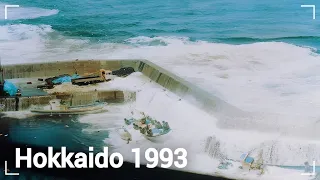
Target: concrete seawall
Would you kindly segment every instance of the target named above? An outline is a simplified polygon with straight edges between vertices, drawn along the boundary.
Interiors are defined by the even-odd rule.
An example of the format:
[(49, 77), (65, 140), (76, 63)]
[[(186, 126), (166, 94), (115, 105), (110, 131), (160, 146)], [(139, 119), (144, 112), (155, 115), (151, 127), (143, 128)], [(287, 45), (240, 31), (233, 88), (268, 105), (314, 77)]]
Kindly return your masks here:
[(5, 79), (26, 78), (46, 77), (50, 77), (62, 74), (73, 74), (77, 71), (78, 74), (82, 74), (90, 72), (94, 72), (100, 69), (109, 69), (113, 70), (118, 69), (121, 67), (125, 67), (127, 66), (134, 67), (139, 60), (129, 60), (125, 61), (121, 60), (109, 60), (111, 61), (105, 60), (75, 60), (73, 61), (61, 61), (41, 63), (30, 64), (8, 65), (3, 66), (4, 70), (4, 75)]
[[(6, 105), (5, 106), (3, 110), (4, 111), (16, 111), (29, 109), (32, 105), (47, 105), (50, 100), (55, 99), (60, 99), (72, 106), (76, 106), (80, 105), (91, 104), (97, 101), (112, 103), (115, 102), (124, 102), (124, 92), (122, 91), (97, 91), (95, 92), (80, 92), (71, 94), (49, 95), (41, 96), (19, 97), (14, 97), (0, 98), (0, 104)], [(131, 98), (135, 99), (135, 93), (130, 93)]]
[(230, 114), (230, 108), (237, 117), (244, 115), (244, 112), (232, 106), (206, 91), (183, 79), (163, 68), (147, 60), (75, 60), (73, 61), (64, 61), (16, 65), (10, 65), (4, 66), (5, 76), (6, 79), (21, 78), (29, 78), (44, 77), (55, 76), (61, 74), (72, 74), (76, 71), (80, 74), (97, 71), (99, 69), (104, 69), (115, 70), (124, 67), (133, 67), (137, 71), (141, 72), (152, 80), (174, 93), (183, 98), (187, 97), (186, 99), (200, 108), (211, 114), (218, 111), (222, 114), (227, 110)]
[(248, 114), (234, 106), (231, 105), (205, 90), (200, 88), (191, 82), (184, 79), (161, 67), (149, 61), (143, 60), (137, 62), (137, 70), (141, 72), (148, 77), (162, 86), (193, 104), (203, 110), (210, 114), (214, 114), (218, 118), (224, 123), (229, 121), (229, 119), (234, 117), (241, 118), (241, 117), (246, 118), (248, 117)]

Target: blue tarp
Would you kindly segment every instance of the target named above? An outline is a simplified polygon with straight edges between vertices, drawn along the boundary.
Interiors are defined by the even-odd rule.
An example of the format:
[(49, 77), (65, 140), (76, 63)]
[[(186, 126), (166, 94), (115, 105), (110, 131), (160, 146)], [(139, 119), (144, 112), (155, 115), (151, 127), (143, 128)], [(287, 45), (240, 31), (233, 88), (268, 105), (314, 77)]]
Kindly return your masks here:
[(254, 160), (255, 159), (251, 157), (246, 154), (242, 154), (240, 158), (241, 159), (246, 163), (247, 163), (251, 164)]
[(60, 77), (52, 81), (54, 84), (58, 84), (62, 83), (71, 82), (71, 80), (77, 78), (82, 77), (76, 74), (75, 74), (71, 76), (66, 76)]
[(245, 162), (250, 164), (253, 163), (254, 160), (255, 159), (249, 156), (245, 159)]
[(8, 81), (5, 81), (4, 84), (3, 90), (11, 96), (15, 96), (17, 92), (18, 88), (12, 83)]

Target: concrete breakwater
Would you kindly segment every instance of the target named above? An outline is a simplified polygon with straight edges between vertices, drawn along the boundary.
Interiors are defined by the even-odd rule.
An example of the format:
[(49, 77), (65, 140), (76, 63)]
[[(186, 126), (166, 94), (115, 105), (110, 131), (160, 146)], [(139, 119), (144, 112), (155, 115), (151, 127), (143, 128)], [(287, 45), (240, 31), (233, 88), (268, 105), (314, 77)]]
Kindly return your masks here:
[[(224, 113), (230, 114), (230, 109), (234, 115), (238, 117), (245, 116), (245, 113), (204, 90), (163, 68), (147, 60), (71, 60), (69, 61), (53, 61), (49, 62), (29, 64), (9, 65), (3, 66), (5, 79), (24, 78), (34, 78), (55, 76), (61, 74), (73, 74), (76, 70), (78, 74), (82, 74), (96, 71), (100, 69), (115, 70), (125, 67), (133, 67), (137, 71), (141, 72), (152, 80), (181, 97), (188, 97), (188, 102), (189, 101), (210, 114), (219, 111)], [(220, 118), (227, 120), (224, 116)]]
[[(79, 92), (71, 94), (64, 94), (50, 95), (40, 96), (18, 97), (12, 97), (0, 98), (0, 104), (4, 105), (4, 107), (3, 111), (14, 111), (25, 110), (29, 108), (33, 105), (47, 105), (51, 99), (60, 99), (62, 100), (71, 106), (75, 106), (89, 104), (96, 102), (96, 101), (112, 103), (115, 102), (122, 102), (125, 100), (123, 91), (97, 91), (95, 92)], [(131, 98), (135, 98), (135, 93), (130, 93)]]
[(29, 64), (7, 65), (3, 65), (4, 73), (4, 79), (29, 78), (50, 77), (59, 75), (64, 74), (73, 74), (76, 72), (79, 74), (84, 74), (90, 72), (95, 72), (101, 69), (105, 69), (114, 70), (118, 69), (122, 67), (136, 67), (138, 60), (126, 60), (128, 61), (122, 60), (74, 60), (70, 61), (54, 61), (39, 63)]

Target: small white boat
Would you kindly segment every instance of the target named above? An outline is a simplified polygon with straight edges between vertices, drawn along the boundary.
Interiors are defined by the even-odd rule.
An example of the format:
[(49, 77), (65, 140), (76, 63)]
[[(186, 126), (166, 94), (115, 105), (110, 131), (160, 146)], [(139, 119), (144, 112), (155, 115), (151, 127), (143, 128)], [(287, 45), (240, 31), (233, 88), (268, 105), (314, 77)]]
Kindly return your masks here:
[(34, 113), (41, 114), (84, 114), (98, 112), (102, 110), (103, 110), (105, 104), (107, 103), (96, 103), (88, 105), (82, 106), (71, 106), (61, 105), (61, 100), (57, 99), (56, 99), (49, 101), (49, 106), (40, 107), (36, 107), (31, 109), (30, 111)]

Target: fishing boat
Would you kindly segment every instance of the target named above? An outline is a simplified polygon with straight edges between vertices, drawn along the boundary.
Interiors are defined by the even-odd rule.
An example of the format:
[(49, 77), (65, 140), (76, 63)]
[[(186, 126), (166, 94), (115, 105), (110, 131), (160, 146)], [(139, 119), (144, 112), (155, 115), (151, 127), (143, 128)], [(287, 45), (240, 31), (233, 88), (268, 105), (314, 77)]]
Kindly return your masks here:
[(142, 135), (146, 138), (150, 140), (153, 140), (158, 139), (159, 136), (162, 136), (168, 134), (171, 130), (167, 122), (163, 121), (161, 123), (158, 121), (148, 116), (145, 117), (141, 119), (136, 119), (132, 118), (128, 119), (124, 119), (126, 125), (130, 125), (132, 124), (134, 129), (137, 130), (139, 130)]
[(99, 103), (99, 102), (87, 105), (75, 106), (69, 106), (61, 104), (61, 100), (59, 99), (55, 99), (50, 101), (49, 100), (49, 105), (42, 107), (32, 107), (30, 111), (34, 113), (41, 114), (84, 114), (96, 112), (103, 110), (105, 104), (107, 103)]

